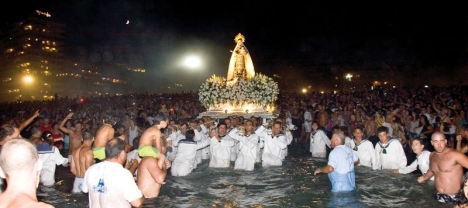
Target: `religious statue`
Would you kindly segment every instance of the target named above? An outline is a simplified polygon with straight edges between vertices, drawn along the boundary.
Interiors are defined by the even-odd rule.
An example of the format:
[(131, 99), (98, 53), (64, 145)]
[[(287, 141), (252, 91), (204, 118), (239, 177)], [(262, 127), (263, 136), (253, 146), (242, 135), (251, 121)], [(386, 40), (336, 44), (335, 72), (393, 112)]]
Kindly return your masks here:
[(244, 44), (245, 38), (240, 32), (235, 38), (236, 46), (233, 50), (229, 64), (227, 78), (219, 76), (213, 75), (204, 82), (201, 86), (198, 94), (200, 103), (208, 110), (199, 114), (198, 118), (205, 116), (209, 116), (216, 119), (224, 118), (228, 115), (234, 115), (248, 117), (254, 116), (264, 118), (263, 123), (267, 123), (267, 119), (271, 119), (275, 117), (273, 114), (275, 102), (279, 93), (278, 84), (271, 78), (261, 73), (255, 74), (252, 58)]
[(255, 73), (253, 63), (249, 53), (247, 49), (243, 43), (245, 42), (245, 38), (240, 32), (234, 39), (237, 44), (234, 50), (233, 49), (228, 69), (227, 81), (231, 81), (236, 80), (240, 78), (249, 79), (255, 76)]

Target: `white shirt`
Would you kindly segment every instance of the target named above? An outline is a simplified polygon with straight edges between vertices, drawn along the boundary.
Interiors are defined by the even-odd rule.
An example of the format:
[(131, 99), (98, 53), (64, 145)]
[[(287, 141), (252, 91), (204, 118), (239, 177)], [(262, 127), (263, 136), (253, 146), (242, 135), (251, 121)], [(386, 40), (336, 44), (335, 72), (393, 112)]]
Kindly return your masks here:
[(374, 169), (377, 169), (375, 149), (373, 143), (366, 139), (365, 139), (361, 141), (359, 145), (356, 145), (354, 139), (353, 141), (355, 148), (353, 146), (353, 149), (357, 154), (359, 158), (359, 166), (363, 166), (370, 167)]
[(210, 147), (211, 156), (209, 164), (209, 167), (221, 168), (225, 168), (230, 166), (231, 156), (231, 147), (235, 144), (233, 139), (232, 139), (227, 135), (223, 136), (219, 142), (216, 137), (212, 137), (209, 149)]
[(86, 171), (82, 188), (83, 192), (87, 193), (89, 192), (89, 208), (114, 207), (131, 207), (130, 201), (131, 202), (140, 198), (143, 196), (129, 170), (125, 169), (121, 164), (114, 162), (104, 161), (93, 165)]
[(358, 159), (358, 157), (354, 151), (353, 151), (349, 148), (343, 145), (339, 145), (334, 148), (330, 153), (329, 158), (328, 165), (332, 166), (336, 172), (340, 174), (344, 174), (349, 172), (354, 171), (354, 164)]
[[(423, 150), (420, 155), (417, 155), (416, 160), (408, 166), (403, 168), (398, 169), (398, 172), (403, 174), (407, 174), (412, 172), (416, 170), (418, 167), (419, 165), (419, 170), (420, 170), (422, 174), (424, 174), (429, 170), (430, 166), (430, 162), (429, 160), (431, 152), (426, 150)], [(434, 180), (434, 176), (432, 176), (430, 180)]]
[(270, 165), (275, 166), (281, 166), (282, 164), (282, 160), (284, 159), (283, 152), (282, 150), (287, 147), (287, 141), (285, 135), (281, 134), (278, 135), (273, 137), (272, 135), (268, 135), (268, 134), (263, 126), (260, 126), (256, 131), (255, 133), (260, 136), (260, 138), (264, 141), (264, 145), (262, 157), (262, 166), (266, 166)]
[(376, 158), (376, 168), (379, 169), (392, 169), (392, 170), (406, 167), (407, 163), (407, 159), (403, 148), (401, 144), (398, 140), (394, 139), (390, 139), (387, 144), (383, 144), (379, 141), (377, 144), (375, 148)]
[(234, 169), (241, 169), (245, 170), (250, 171), (254, 170), (254, 166), (257, 155), (258, 149), (259, 140), (260, 140), (259, 136), (257, 135), (253, 132), (252, 134), (248, 135), (241, 136), (238, 134), (239, 130), (235, 129), (233, 129), (233, 130), (229, 132), (229, 136), (235, 140), (239, 141), (239, 145), (240, 151), (235, 163)]
[(51, 186), (55, 184), (55, 174), (56, 166), (58, 165), (62, 165), (68, 163), (68, 158), (65, 158), (61, 155), (59, 150), (55, 147), (43, 142), (43, 143), (39, 144), (36, 148), (38, 150), (38, 154), (39, 158), (43, 161), (43, 164), (40, 177), (40, 181), (43, 185), (47, 186)]

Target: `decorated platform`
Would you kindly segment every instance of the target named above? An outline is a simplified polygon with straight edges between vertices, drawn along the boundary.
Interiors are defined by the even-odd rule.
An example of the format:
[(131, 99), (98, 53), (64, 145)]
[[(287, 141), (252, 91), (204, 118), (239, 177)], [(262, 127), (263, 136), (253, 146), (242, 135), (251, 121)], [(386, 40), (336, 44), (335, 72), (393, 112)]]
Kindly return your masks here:
[(262, 117), (265, 121), (276, 117), (272, 114), (275, 102), (279, 93), (278, 84), (272, 78), (260, 73), (255, 74), (253, 63), (249, 53), (244, 44), (245, 40), (244, 36), (239, 33), (234, 39), (237, 44), (232, 53), (231, 59), (229, 64), (227, 78), (219, 76), (213, 75), (209, 78), (200, 86), (199, 93), (199, 102), (208, 110), (199, 114), (198, 118), (205, 116), (209, 116), (216, 119), (224, 118), (232, 115), (241, 116), (245, 118), (256, 117)]

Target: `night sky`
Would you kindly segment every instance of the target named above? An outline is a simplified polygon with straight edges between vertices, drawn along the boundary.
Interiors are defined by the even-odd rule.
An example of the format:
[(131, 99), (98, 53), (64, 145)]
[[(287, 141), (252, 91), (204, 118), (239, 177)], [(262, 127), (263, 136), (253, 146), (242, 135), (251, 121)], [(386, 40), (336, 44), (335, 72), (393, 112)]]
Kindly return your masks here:
[[(53, 20), (66, 24), (66, 44), (73, 49), (66, 53), (71, 56), (96, 62), (111, 61), (126, 63), (135, 68), (147, 68), (148, 75), (155, 75), (154, 82), (172, 82), (198, 85), (212, 74), (226, 76), (231, 51), (235, 46), (234, 37), (241, 32), (246, 38), (245, 45), (251, 54), (256, 72), (271, 74), (286, 68), (292, 69), (294, 73), (303, 73), (306, 78), (312, 67), (337, 65), (364, 66), (371, 71), (382, 63), (399, 67), (408, 63), (421, 67), (440, 66), (450, 69), (466, 63), (468, 43), (468, 12), (462, 4), (454, 3), (427, 3), (423, 4), (386, 2), (360, 3), (340, 3), (331, 1), (305, 2), (260, 3), (251, 1), (229, 1), (219, 2), (197, 1), (159, 1), (139, 0), (93, 1), (89, 0), (71, 1), (49, 1), (33, 4), (15, 1), (11, 7), (2, 7), (2, 18), (7, 22), (16, 20), (26, 14), (34, 13), (35, 9), (50, 12)], [(192, 53), (196, 54), (203, 58), (204, 65), (199, 70), (187, 70), (179, 63), (183, 56)], [(14, 15), (7, 14), (15, 11)]]

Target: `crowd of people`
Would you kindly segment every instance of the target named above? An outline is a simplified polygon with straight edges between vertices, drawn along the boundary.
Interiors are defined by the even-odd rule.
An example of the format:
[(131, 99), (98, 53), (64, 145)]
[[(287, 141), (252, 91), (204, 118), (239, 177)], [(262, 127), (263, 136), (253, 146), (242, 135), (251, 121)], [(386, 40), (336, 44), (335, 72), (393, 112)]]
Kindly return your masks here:
[[(328, 158), (327, 166), (315, 169), (314, 174), (327, 173), (332, 184), (332, 191), (350, 191), (356, 187), (354, 180), (354, 164), (378, 170), (387, 169), (400, 174), (419, 173), (418, 182), (434, 179), (437, 192), (436, 199), (441, 202), (462, 206), (468, 202), (464, 189), (464, 174), (468, 164), (468, 159), (465, 155), (468, 150), (468, 119), (466, 112), (468, 105), (468, 88), (464, 86), (411, 88), (378, 88), (366, 91), (345, 91), (328, 94), (317, 93), (303, 94), (280, 92), (273, 113), (274, 119), (268, 120), (254, 115), (247, 117), (232, 115), (219, 119), (198, 115), (206, 109), (200, 105), (196, 91), (171, 94), (137, 94), (114, 96), (63, 98), (46, 101), (27, 101), (0, 104), (2, 126), (0, 132), (0, 145), (2, 149), (0, 156), (1, 176), (7, 179), (0, 197), (6, 197), (13, 192), (20, 192), (14, 178), (8, 176), (17, 170), (8, 167), (12, 160), (7, 154), (19, 145), (31, 155), (29, 165), (40, 172), (39, 182), (47, 187), (55, 184), (54, 176), (56, 165), (68, 166), (75, 177), (72, 194), (89, 193), (89, 204), (105, 204), (115, 206), (140, 206), (146, 198), (157, 197), (167, 174), (177, 177), (187, 176), (204, 160), (209, 160), (209, 168), (230, 168), (252, 172), (258, 163), (264, 167), (281, 165), (288, 155), (288, 146), (299, 145), (309, 150), (313, 158)], [(31, 189), (23, 193), (32, 201), (37, 200)], [(17, 137), (30, 142), (34, 148), (23, 142), (15, 142)], [(104, 193), (113, 193), (105, 199), (99, 196)]]

